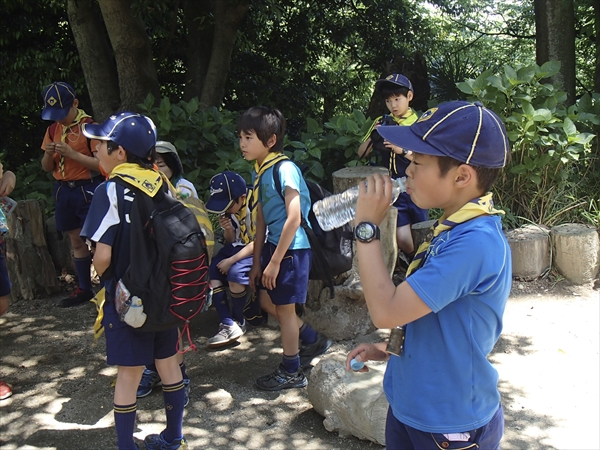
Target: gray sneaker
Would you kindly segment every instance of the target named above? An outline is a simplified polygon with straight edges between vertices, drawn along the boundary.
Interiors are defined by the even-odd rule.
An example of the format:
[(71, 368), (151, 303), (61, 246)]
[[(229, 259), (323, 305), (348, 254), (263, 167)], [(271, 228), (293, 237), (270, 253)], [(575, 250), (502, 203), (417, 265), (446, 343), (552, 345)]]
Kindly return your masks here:
[(235, 321), (234, 324), (230, 326), (224, 325), (222, 322), (219, 326), (219, 330), (216, 335), (211, 338), (207, 340), (207, 347), (212, 348), (219, 347), (230, 343), (240, 338), (245, 332)]

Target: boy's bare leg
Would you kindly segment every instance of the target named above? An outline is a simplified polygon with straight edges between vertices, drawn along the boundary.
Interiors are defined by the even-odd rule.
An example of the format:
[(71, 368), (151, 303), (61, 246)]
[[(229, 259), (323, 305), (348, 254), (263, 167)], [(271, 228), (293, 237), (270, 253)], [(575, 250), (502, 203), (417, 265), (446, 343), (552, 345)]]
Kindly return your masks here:
[[(265, 290), (259, 290), (259, 300), (261, 309), (265, 311), (270, 315), (276, 320), (279, 321), (277, 313), (276, 305), (273, 304), (269, 295)], [(304, 322), (301, 318), (296, 315), (297, 325), (299, 330), (303, 326)]]
[(161, 359), (156, 359), (155, 364), (158, 372), (161, 378), (162, 383), (169, 385), (177, 383), (182, 380), (182, 374), (181, 370), (179, 366), (178, 357), (179, 353), (177, 353), (169, 358)]
[(70, 230), (67, 232), (69, 236), (74, 257), (77, 258), (86, 258), (90, 256), (90, 252), (87, 245), (80, 236), (81, 228), (79, 228), (74, 230)]
[(278, 319), (280, 324), (282, 344), (284, 355), (290, 356), (298, 354), (299, 348), (298, 349), (299, 335), (298, 318), (296, 314), (295, 304), (289, 304), (285, 305), (275, 305)]
[(118, 369), (117, 379), (115, 387), (114, 398), (114, 403), (118, 405), (128, 405), (136, 403), (136, 396), (137, 388), (141, 379), (144, 367), (142, 366), (119, 366)]

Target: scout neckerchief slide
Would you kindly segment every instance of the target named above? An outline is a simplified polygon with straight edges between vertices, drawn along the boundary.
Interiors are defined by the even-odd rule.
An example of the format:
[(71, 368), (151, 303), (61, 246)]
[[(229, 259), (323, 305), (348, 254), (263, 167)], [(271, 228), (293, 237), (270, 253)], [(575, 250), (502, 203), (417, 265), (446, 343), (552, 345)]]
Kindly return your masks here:
[[(79, 124), (83, 119), (92, 117), (88, 115), (82, 110), (77, 108), (77, 114), (72, 124), (68, 126), (62, 126), (61, 141), (66, 143), (67, 137), (71, 129)], [(66, 177), (65, 168), (65, 158), (61, 155), (58, 163), (63, 179)]]
[[(447, 218), (442, 217), (432, 225), (433, 235), (431, 239), (423, 242), (419, 247), (406, 273), (407, 278), (422, 267), (428, 255), (428, 250), (433, 240), (443, 232), (451, 229), (458, 225), (483, 215), (487, 215), (504, 214), (504, 211), (495, 209), (493, 204), (492, 193), (489, 192), (483, 196), (473, 199)], [(404, 346), (405, 327), (397, 327), (391, 331), (387, 352), (398, 356), (402, 353)]]
[(259, 191), (260, 179), (263, 173), (278, 162), (289, 158), (282, 153), (272, 153), (268, 153), (261, 165), (255, 163), (254, 169), (256, 173), (249, 205), (251, 216), (250, 222), (251, 226), (250, 234), (253, 238), (256, 234), (256, 218), (259, 195)]

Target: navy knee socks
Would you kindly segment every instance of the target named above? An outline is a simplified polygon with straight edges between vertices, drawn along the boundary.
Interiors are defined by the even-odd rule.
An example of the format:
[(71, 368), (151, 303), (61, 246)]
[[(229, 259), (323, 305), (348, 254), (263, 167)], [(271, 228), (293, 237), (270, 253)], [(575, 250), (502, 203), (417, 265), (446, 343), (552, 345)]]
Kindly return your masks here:
[(137, 403), (129, 405), (118, 405), (114, 404), (114, 412), (115, 426), (117, 435), (118, 450), (133, 450), (137, 449), (133, 439), (133, 433), (135, 425), (136, 415)]
[(84, 258), (74, 258), (74, 265), (78, 280), (78, 284), (81, 290), (86, 291), (90, 291), (92, 290), (90, 274), (91, 264), (92, 261), (91, 256), (88, 256)]
[(220, 286), (213, 289), (213, 303), (219, 315), (221, 323), (225, 325), (229, 326), (233, 325), (233, 320), (229, 305), (227, 299), (227, 290), (225, 286)]

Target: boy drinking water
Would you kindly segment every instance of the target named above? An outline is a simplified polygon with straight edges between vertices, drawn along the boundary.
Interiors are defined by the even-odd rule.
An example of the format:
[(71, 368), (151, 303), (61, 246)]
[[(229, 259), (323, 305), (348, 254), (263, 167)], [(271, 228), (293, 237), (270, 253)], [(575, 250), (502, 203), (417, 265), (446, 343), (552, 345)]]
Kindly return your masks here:
[(117, 176), (141, 191), (145, 195), (153, 196), (161, 190), (167, 190), (160, 174), (154, 169), (156, 136), (154, 124), (147, 117), (131, 112), (122, 112), (112, 116), (101, 125), (89, 124), (83, 126), (83, 133), (89, 138), (98, 139), (97, 156), (103, 169), (110, 178), (98, 187), (82, 230), (81, 235), (97, 243), (93, 263), (97, 272), (105, 280), (106, 298), (103, 308), (102, 324), (105, 328), (107, 364), (119, 366), (114, 395), (114, 416), (119, 450), (132, 450), (138, 448), (133, 439), (137, 409), (136, 394), (145, 365), (154, 363), (162, 381), (167, 427), (162, 433), (147, 436), (144, 441), (145, 449), (183, 449), (188, 447), (182, 432), (182, 423), (185, 395), (182, 373), (176, 357), (178, 334), (177, 328), (159, 332), (142, 332), (121, 321), (115, 307), (115, 291), (117, 283), (124, 275), (129, 265), (130, 257), (130, 226), (129, 217), (135, 197), (135, 191), (110, 180)]
[(498, 374), (487, 358), (502, 331), (502, 319), (512, 281), (510, 248), (503, 233), (499, 213), (493, 206), (491, 189), (509, 155), (509, 146), (504, 126), (498, 116), (478, 103), (458, 101), (443, 104), (429, 110), (411, 127), (381, 127), (377, 129), (387, 141), (413, 152), (413, 159), (407, 170), (407, 190), (415, 204), (423, 208), (440, 208), (444, 213), (434, 226), (433, 239), (420, 246), (407, 272), (407, 279), (398, 286), (394, 285), (385, 269), (377, 228), (386, 215), (391, 199), (391, 182), (388, 177), (374, 176), (360, 184), (355, 220), (359, 271), (368, 309), (374, 324), (379, 328), (405, 327), (404, 347), (398, 356), (390, 356), (384, 344), (360, 344), (347, 355), (346, 369), (350, 370), (350, 361), (388, 360), (383, 386), (390, 405), (386, 425), (386, 444), (388, 448), (419, 449), (463, 448), (498, 449), (503, 433), (504, 421), (498, 386)]

